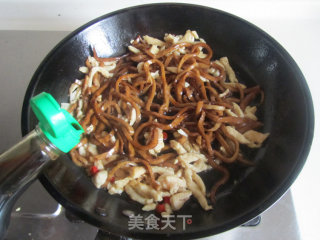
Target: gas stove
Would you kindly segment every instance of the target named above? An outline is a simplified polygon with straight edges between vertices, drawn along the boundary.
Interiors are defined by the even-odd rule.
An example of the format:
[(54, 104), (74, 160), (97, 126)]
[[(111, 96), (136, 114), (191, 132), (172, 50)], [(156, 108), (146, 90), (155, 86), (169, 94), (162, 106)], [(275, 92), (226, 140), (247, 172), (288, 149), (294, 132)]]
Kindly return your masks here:
[[(35, 70), (45, 56), (68, 32), (47, 31), (0, 31), (0, 50), (2, 55), (7, 57), (0, 57), (1, 86), (0, 91), (2, 100), (6, 100), (6, 104), (2, 104), (0, 113), (1, 117), (0, 148), (1, 153), (16, 142), (21, 138), (20, 125), (22, 103), (27, 86)], [(68, 212), (48, 194), (39, 181), (37, 180), (26, 190), (16, 204), (11, 215), (11, 221), (6, 239), (9, 240), (32, 240), (30, 239), (39, 240), (98, 239), (96, 240), (108, 239), (108, 234), (99, 232), (98, 228), (90, 225), (79, 219)], [(261, 215), (261, 222), (260, 217), (246, 226), (241, 226), (221, 234), (209, 237), (203, 239), (284, 239), (300, 239), (299, 231), (292, 199), (291, 193), (289, 190), (279, 201)]]
[[(36, 181), (22, 196), (16, 204), (11, 215), (11, 221), (6, 240), (14, 240), (19, 239), (24, 240), (67, 240), (71, 239), (86, 240), (103, 240), (110, 239), (107, 233), (100, 232), (97, 228), (86, 223), (73, 215), (67, 211), (49, 195), (39, 181)], [(300, 239), (298, 228), (290, 191), (288, 191), (282, 198), (269, 209), (260, 216), (244, 225), (218, 235), (202, 238), (204, 240), (213, 240), (217, 239), (221, 240), (238, 239), (287, 239), (296, 240)]]

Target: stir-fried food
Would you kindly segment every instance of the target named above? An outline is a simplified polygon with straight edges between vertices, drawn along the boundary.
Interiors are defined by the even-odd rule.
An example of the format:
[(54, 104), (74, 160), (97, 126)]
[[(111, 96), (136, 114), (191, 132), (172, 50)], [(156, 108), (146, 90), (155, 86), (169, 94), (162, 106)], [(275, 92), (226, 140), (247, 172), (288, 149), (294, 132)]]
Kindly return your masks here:
[[(99, 188), (106, 188), (110, 194), (121, 194), (124, 190), (130, 198), (142, 204), (144, 211), (157, 210), (164, 215), (180, 209), (191, 196), (195, 197), (203, 209), (210, 210), (217, 191), (229, 178), (229, 165), (238, 163), (250, 164), (240, 149), (240, 145), (245, 145), (250, 148), (259, 148), (269, 134), (256, 131), (263, 125), (256, 117), (257, 106), (263, 101), (263, 92), (259, 86), (249, 87), (239, 82), (235, 73), (230, 65), (227, 57), (213, 60), (213, 52), (210, 46), (193, 31), (188, 30), (184, 35), (166, 34), (162, 40), (148, 36), (138, 37), (131, 41), (128, 54), (114, 58), (100, 58), (93, 48), (93, 56), (89, 56), (84, 66), (79, 69), (86, 76), (81, 80), (77, 80), (70, 86), (70, 104), (65, 106), (76, 117), (86, 132), (81, 141), (70, 153), (75, 164), (86, 168), (94, 183)], [(212, 170), (212, 168), (222, 173), (221, 179), (211, 183), (212, 187), (208, 191), (199, 173)]]

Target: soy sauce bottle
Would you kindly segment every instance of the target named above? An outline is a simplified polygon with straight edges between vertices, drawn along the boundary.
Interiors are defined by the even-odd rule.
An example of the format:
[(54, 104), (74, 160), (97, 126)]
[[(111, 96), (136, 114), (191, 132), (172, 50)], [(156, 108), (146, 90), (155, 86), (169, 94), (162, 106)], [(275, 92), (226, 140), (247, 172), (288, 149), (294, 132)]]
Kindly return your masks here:
[(9, 222), (12, 208), (15, 202), (21, 194), (39, 174), (46, 164), (57, 159), (60, 156), (67, 153), (80, 142), (82, 132), (84, 132), (80, 124), (65, 110), (60, 108), (59, 104), (55, 100), (50, 94), (44, 92), (32, 98), (30, 104), (33, 111), (39, 122), (35, 129), (25, 136), (22, 140), (2, 154), (0, 156), (0, 239), (4, 238)]

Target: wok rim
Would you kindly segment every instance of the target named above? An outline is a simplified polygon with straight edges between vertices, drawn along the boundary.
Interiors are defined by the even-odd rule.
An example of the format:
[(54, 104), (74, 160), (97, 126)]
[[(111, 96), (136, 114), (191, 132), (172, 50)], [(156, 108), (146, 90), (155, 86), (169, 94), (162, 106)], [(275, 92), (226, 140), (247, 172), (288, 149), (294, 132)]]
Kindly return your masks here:
[[(104, 19), (129, 11), (142, 9), (150, 7), (167, 7), (171, 6), (184, 7), (191, 7), (200, 8), (225, 15), (238, 21), (262, 35), (266, 39), (271, 42), (275, 50), (285, 59), (286, 63), (296, 75), (302, 91), (305, 100), (307, 117), (305, 129), (306, 129), (304, 144), (300, 150), (297, 163), (293, 169), (283, 181), (281, 185), (277, 186), (274, 192), (268, 195), (264, 201), (258, 206), (249, 211), (248, 210), (240, 217), (231, 220), (226, 224), (210, 229), (198, 231), (190, 233), (178, 232), (168, 235), (160, 232), (154, 233), (150, 233), (146, 230), (144, 233), (131, 231), (126, 232), (128, 237), (139, 238), (148, 238), (152, 237), (159, 238), (167, 237), (174, 238), (178, 236), (186, 238), (197, 238), (217, 234), (234, 228), (250, 220), (269, 208), (283, 196), (295, 180), (301, 171), (306, 161), (312, 144), (314, 129), (314, 109), (311, 94), (306, 80), (297, 64), (287, 51), (274, 39), (264, 31), (253, 24), (239, 17), (224, 11), (217, 9), (201, 5), (182, 3), (153, 3), (134, 6), (114, 11), (110, 13), (101, 16), (88, 22), (70, 33), (57, 44), (47, 55), (42, 61), (33, 75), (27, 88), (23, 103), (21, 119), (21, 128), (23, 136), (30, 132), (29, 124), (31, 119), (29, 119), (30, 113), (29, 101), (33, 94), (38, 82), (39, 73), (43, 71), (48, 60), (68, 41), (77, 34), (94, 24)], [(100, 222), (89, 214), (82, 208), (66, 200), (54, 187), (46, 177), (42, 174), (39, 178), (40, 181), (53, 198), (61, 204), (68, 210), (74, 213), (89, 223), (101, 228), (102, 231), (106, 231), (103, 227)], [(120, 234), (110, 229), (107, 231), (116, 235)]]

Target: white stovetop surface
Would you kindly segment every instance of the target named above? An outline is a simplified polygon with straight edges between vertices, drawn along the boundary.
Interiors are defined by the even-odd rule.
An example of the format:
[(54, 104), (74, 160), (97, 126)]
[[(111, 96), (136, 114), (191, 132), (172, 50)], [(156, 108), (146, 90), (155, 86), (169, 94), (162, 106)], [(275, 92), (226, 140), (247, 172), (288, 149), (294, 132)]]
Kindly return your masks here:
[[(318, 71), (320, 67), (320, 1), (284, 0), (275, 1), (251, 0), (223, 0), (175, 1), (119, 0), (115, 1), (99, 0), (13, 0), (9, 1), (0, 0), (0, 30), (72, 31), (83, 24), (97, 17), (121, 8), (141, 4), (157, 2), (180, 2), (195, 3), (212, 7), (223, 10), (243, 18), (256, 25), (268, 33), (280, 43), (291, 55), (295, 60), (304, 74), (312, 94), (315, 113), (315, 130), (313, 144), (305, 167), (291, 188), (295, 208), (301, 236), (302, 239), (317, 239), (320, 235), (320, 229), (317, 222), (320, 211), (320, 187), (316, 184), (320, 182), (320, 132), (318, 122), (320, 107), (320, 80)], [(1, 55), (0, 63), (6, 59)]]

